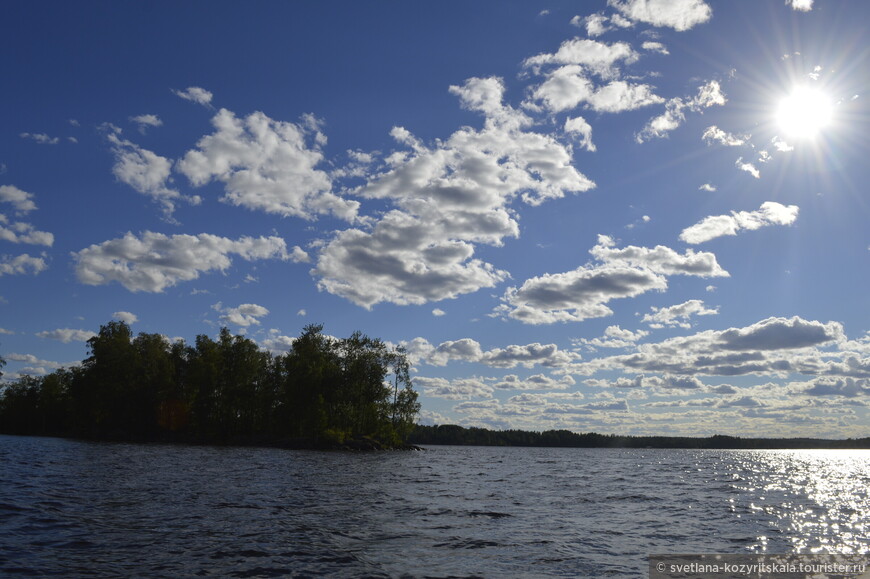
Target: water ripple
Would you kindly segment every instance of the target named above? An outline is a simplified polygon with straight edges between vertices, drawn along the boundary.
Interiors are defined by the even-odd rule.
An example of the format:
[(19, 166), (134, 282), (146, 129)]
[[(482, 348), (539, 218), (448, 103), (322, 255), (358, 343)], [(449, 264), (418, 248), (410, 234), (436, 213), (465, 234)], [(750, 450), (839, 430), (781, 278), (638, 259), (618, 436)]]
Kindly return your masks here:
[(0, 537), (0, 575), (86, 576), (377, 577), (645, 577), (648, 554), (672, 552), (867, 552), (870, 547), (870, 452), (723, 451), (434, 447), (424, 453), (325, 453), (263, 449), (91, 443), (56, 439), (0, 437)]

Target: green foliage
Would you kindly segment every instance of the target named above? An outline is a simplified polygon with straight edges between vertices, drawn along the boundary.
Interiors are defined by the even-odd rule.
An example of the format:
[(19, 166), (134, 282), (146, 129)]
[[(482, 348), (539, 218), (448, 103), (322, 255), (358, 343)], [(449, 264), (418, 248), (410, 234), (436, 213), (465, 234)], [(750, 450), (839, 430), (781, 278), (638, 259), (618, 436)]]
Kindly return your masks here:
[(368, 437), (389, 446), (401, 444), (413, 428), (419, 405), (408, 374), (408, 363), (403, 350), (391, 350), (381, 341), (357, 332), (341, 340), (322, 335), (322, 325), (307, 325), (288, 353), (276, 357), (262, 350), (252, 341), (222, 328), (216, 340), (204, 335), (197, 336), (193, 347), (181, 342), (170, 343), (160, 334), (141, 333), (134, 337), (127, 323), (113, 321), (101, 327), (98, 335), (88, 341), (89, 355), (78, 368), (60, 370), (42, 378), (23, 377), (0, 392), (0, 432), (28, 434), (53, 434), (115, 439), (266, 443), (309, 443), (328, 446)]

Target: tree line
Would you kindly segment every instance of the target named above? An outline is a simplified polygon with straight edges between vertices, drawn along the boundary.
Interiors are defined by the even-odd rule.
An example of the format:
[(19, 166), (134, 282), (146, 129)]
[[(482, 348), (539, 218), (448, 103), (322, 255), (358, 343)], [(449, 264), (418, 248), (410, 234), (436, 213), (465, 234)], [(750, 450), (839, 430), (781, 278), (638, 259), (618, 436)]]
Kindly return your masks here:
[(550, 430), (541, 432), (517, 430), (493, 430), (475, 427), (467, 428), (456, 425), (417, 425), (409, 438), (411, 443), (426, 445), (459, 445), (492, 446), (597, 448), (675, 448), (698, 449), (755, 449), (870, 448), (870, 438), (835, 440), (804, 438), (746, 438), (722, 435), (702, 437), (642, 436), (605, 435), (592, 432), (578, 433), (566, 430)]
[(364, 439), (389, 448), (402, 445), (413, 428), (420, 408), (409, 374), (409, 364), (404, 351), (357, 332), (342, 340), (323, 335), (323, 325), (307, 325), (286, 354), (273, 355), (249, 339), (222, 327), (216, 339), (200, 334), (191, 346), (182, 341), (171, 342), (162, 334), (140, 333), (134, 336), (126, 322), (110, 321), (88, 343), (88, 356), (79, 366), (63, 368), (44, 376), (22, 376), (0, 390), (0, 433), (47, 435), (119, 440), (275, 444), (294, 446), (334, 446)]

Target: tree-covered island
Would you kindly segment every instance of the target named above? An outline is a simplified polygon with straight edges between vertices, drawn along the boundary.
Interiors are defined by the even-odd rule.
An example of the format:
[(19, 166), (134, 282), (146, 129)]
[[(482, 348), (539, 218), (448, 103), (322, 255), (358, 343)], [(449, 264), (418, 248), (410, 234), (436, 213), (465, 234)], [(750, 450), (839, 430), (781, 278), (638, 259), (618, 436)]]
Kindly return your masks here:
[(43, 377), (23, 376), (0, 390), (0, 432), (10, 434), (53, 435), (105, 440), (166, 441), (230, 444), (263, 444), (302, 448), (402, 448), (414, 425), (420, 406), (409, 375), (409, 364), (403, 351), (357, 332), (342, 340), (323, 335), (321, 325), (307, 325), (286, 354), (273, 355), (249, 339), (222, 329), (216, 340), (202, 334), (196, 337), (194, 346), (180, 341), (170, 342), (163, 334), (133, 333), (125, 322), (109, 321), (88, 342), (88, 357), (78, 366), (60, 369)]
[[(88, 343), (88, 357), (78, 366), (63, 368), (45, 376), (23, 376), (0, 388), (0, 433), (80, 437), (88, 439), (266, 445), (292, 448), (357, 449), (408, 448), (408, 444), (546, 447), (746, 449), (803, 448), (870, 448), (870, 438), (831, 440), (803, 438), (747, 438), (719, 435), (708, 437), (627, 436), (554, 430), (544, 431), (500, 430), (452, 425), (419, 425), (415, 422), (420, 409), (409, 373), (409, 363), (404, 351), (357, 332), (342, 340), (323, 335), (321, 325), (307, 325), (286, 354), (274, 355), (247, 338), (222, 328), (216, 340), (204, 335), (197, 336), (194, 345), (169, 340), (161, 334), (133, 333), (126, 323), (111, 320)], [(0, 371), (6, 363), (0, 356)]]

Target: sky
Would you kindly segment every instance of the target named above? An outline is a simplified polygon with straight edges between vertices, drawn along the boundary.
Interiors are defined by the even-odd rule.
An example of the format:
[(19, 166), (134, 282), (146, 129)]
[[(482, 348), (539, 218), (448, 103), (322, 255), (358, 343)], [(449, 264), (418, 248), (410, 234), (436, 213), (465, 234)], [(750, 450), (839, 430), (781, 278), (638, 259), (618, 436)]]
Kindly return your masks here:
[(344, 338), (356, 330), (407, 349), (422, 407), (420, 423), (642, 435), (863, 437), (870, 435), (870, 200), (867, 160), (870, 3), (860, 0), (365, 1), (11, 1), (0, 24), (0, 355), (7, 360), (3, 382), (74, 365), (88, 355), (86, 341), (111, 319), (188, 343), (226, 327), (280, 355), (307, 324), (323, 324), (325, 334)]

